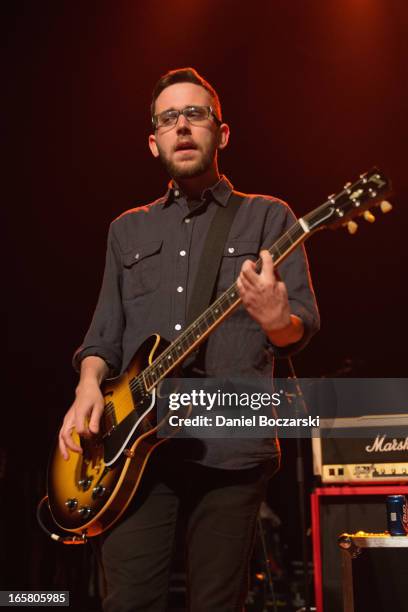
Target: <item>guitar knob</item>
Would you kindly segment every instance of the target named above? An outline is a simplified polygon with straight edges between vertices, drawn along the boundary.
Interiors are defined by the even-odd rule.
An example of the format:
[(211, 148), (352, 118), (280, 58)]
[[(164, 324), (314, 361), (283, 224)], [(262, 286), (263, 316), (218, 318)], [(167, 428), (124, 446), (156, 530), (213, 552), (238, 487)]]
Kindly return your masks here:
[(82, 507), (80, 507), (77, 512), (81, 515), (81, 517), (85, 519), (89, 518), (92, 513), (92, 509), (90, 507), (84, 506)]
[(347, 228), (349, 232), (351, 235), (356, 233), (358, 229), (358, 224), (354, 221), (349, 221), (347, 224)]
[(369, 210), (365, 211), (363, 215), (365, 220), (371, 223), (375, 222), (375, 217)]
[(83, 478), (85, 479), (81, 479), (78, 481), (78, 485), (83, 491), (87, 491), (89, 488), (91, 484), (92, 480), (92, 478)]
[(380, 203), (380, 207), (381, 211), (385, 214), (391, 211), (392, 209), (393, 208), (391, 203), (385, 200)]
[(74, 498), (68, 498), (65, 502), (65, 506), (70, 510), (72, 510), (76, 508), (78, 504), (78, 500)]
[(106, 491), (106, 488), (101, 485), (98, 485), (93, 488), (92, 495), (93, 498), (103, 497)]

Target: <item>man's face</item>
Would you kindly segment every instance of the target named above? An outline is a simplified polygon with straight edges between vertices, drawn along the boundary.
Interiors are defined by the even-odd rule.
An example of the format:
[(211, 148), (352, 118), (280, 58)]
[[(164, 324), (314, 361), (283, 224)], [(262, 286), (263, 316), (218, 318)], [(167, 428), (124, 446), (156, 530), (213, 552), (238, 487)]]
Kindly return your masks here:
[[(228, 127), (223, 123), (219, 128), (211, 117), (195, 125), (191, 124), (181, 113), (176, 124), (171, 127), (159, 127), (149, 138), (149, 146), (154, 156), (160, 158), (172, 178), (179, 179), (185, 179), (199, 176), (216, 166), (216, 159), (217, 149), (226, 146), (228, 139)], [(155, 115), (171, 109), (181, 110), (188, 106), (213, 106), (213, 101), (209, 93), (201, 86), (190, 83), (178, 83), (170, 86), (163, 90), (156, 100), (155, 107)]]

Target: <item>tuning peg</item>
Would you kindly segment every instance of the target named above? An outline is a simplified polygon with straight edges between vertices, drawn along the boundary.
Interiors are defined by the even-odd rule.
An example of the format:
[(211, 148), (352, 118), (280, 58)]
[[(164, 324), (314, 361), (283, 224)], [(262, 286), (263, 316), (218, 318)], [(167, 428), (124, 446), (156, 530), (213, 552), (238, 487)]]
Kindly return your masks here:
[(393, 208), (391, 203), (385, 200), (380, 203), (380, 207), (381, 211), (385, 214), (391, 211), (392, 209)]
[(371, 223), (375, 222), (375, 217), (370, 211), (366, 210), (363, 215), (365, 220)]
[(356, 233), (358, 229), (358, 224), (354, 221), (350, 221), (347, 223), (347, 227), (348, 231), (351, 235)]

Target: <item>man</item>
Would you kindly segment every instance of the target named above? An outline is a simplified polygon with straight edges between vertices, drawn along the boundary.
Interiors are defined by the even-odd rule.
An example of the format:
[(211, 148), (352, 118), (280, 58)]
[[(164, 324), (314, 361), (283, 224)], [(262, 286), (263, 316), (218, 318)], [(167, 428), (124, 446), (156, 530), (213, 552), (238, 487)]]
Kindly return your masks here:
[[(141, 342), (154, 332), (172, 341), (185, 326), (187, 310), (199, 264), (200, 256), (212, 220), (218, 208), (227, 205), (233, 187), (218, 171), (217, 153), (228, 145), (229, 126), (221, 120), (221, 106), (216, 92), (195, 70), (188, 68), (169, 72), (158, 81), (153, 93), (152, 112), (153, 132), (149, 137), (150, 152), (164, 163), (172, 179), (166, 195), (150, 205), (123, 213), (110, 227), (104, 279), (94, 317), (83, 344), (74, 359), (81, 372), (75, 400), (66, 415), (60, 433), (60, 450), (66, 459), (69, 451), (81, 452), (70, 436), (74, 427), (81, 436), (97, 434), (104, 405), (99, 385), (108, 375), (117, 374), (126, 367)], [(171, 556), (178, 510), (183, 507), (187, 517), (187, 571), (189, 586), (189, 609), (194, 612), (242, 610), (247, 588), (247, 570), (254, 537), (256, 516), (265, 493), (267, 479), (279, 466), (279, 447), (275, 439), (259, 440), (197, 440), (195, 445), (172, 439), (157, 449), (144, 477), (142, 488), (121, 522), (108, 533), (103, 543), (103, 558), (108, 587), (104, 608), (107, 612), (146, 610), (157, 612), (165, 609)], [(271, 376), (273, 357), (301, 349), (318, 327), (318, 316), (303, 249), (297, 249), (280, 268), (283, 281), (275, 274), (271, 257), (265, 249), (293, 224), (294, 218), (284, 202), (265, 196), (245, 196), (232, 222), (218, 276), (217, 295), (229, 287), (236, 278), (243, 304), (210, 336), (199, 364), (189, 364), (188, 374), (197, 366), (207, 376), (241, 375)], [(254, 263), (261, 249), (262, 272), (256, 272)]]

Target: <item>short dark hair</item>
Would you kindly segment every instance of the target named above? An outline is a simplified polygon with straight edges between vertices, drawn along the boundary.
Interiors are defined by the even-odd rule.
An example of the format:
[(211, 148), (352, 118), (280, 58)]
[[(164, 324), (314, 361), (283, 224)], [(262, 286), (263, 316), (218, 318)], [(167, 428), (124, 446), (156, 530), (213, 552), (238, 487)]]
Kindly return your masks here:
[(155, 113), (155, 103), (162, 91), (171, 85), (186, 82), (198, 85), (204, 88), (211, 96), (213, 100), (213, 105), (216, 116), (220, 121), (222, 118), (220, 101), (217, 93), (213, 87), (192, 67), (187, 67), (169, 71), (161, 77), (156, 84), (153, 90), (151, 108), (151, 116), (153, 117)]

